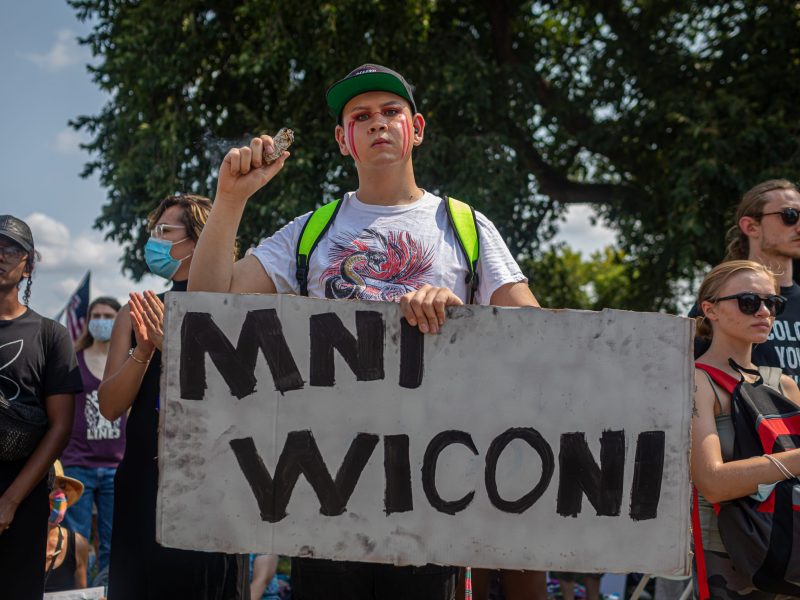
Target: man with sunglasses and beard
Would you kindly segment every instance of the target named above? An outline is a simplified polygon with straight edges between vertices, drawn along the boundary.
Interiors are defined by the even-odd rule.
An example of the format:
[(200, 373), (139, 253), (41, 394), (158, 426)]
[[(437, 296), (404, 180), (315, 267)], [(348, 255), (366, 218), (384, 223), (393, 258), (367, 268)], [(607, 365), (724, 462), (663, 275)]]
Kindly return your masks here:
[[(800, 192), (794, 184), (784, 178), (761, 182), (744, 194), (736, 210), (735, 222), (726, 235), (727, 247), (726, 261), (748, 259), (763, 264), (776, 273), (780, 286), (780, 293), (787, 301), (782, 313), (776, 317), (772, 330), (767, 341), (754, 347), (752, 358), (755, 365), (769, 367), (779, 367), (796, 381), (800, 383), (800, 287), (793, 279), (793, 261), (800, 259)], [(707, 350), (708, 341), (697, 339), (695, 346), (695, 357)], [(693, 307), (690, 316), (697, 316), (697, 308)]]

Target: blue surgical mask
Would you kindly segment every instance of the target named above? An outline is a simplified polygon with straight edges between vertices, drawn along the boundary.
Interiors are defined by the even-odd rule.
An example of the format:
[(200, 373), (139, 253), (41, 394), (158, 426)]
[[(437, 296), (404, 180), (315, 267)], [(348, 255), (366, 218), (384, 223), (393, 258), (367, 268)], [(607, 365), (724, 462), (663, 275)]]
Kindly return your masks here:
[(757, 492), (750, 495), (750, 497), (759, 502), (763, 502), (767, 500), (776, 486), (778, 482), (770, 484), (758, 484), (758, 488)]
[(145, 260), (148, 267), (151, 272), (168, 280), (172, 278), (180, 266), (182, 262), (191, 256), (191, 253), (182, 259), (177, 259), (171, 256), (171, 249), (174, 244), (178, 244), (189, 238), (186, 238), (174, 243), (170, 241), (151, 237), (147, 242), (144, 249)]
[(92, 335), (93, 339), (102, 342), (110, 340), (112, 330), (114, 322), (114, 319), (104, 318), (97, 318), (89, 321), (88, 328), (89, 333)]

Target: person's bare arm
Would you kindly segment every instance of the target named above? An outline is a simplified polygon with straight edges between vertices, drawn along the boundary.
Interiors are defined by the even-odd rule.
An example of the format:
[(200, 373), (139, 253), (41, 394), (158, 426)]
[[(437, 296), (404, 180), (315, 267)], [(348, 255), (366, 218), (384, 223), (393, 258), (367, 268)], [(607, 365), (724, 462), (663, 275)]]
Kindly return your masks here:
[(0, 534), (8, 528), (20, 503), (29, 495), (34, 488), (44, 477), (56, 459), (61, 454), (69, 439), (72, 429), (74, 414), (74, 394), (56, 394), (45, 397), (45, 405), (48, 421), (48, 426), (46, 432), (18, 475), (0, 498)]
[(251, 139), (250, 146), (230, 149), (220, 167), (215, 201), (207, 222), (199, 238), (191, 264), (188, 287), (189, 291), (234, 292), (275, 293), (275, 285), (254, 257), (246, 257), (234, 264), (230, 261), (239, 225), (248, 199), (271, 180), (283, 167), (290, 153), (286, 152), (269, 166), (262, 161), (265, 147), (268, 153), (273, 150), (273, 139), (267, 135)]
[(277, 290), (275, 284), (266, 272), (259, 259), (254, 256), (250, 255), (238, 261), (233, 264), (233, 274), (228, 292), (232, 293), (276, 293)]
[(133, 355), (138, 361), (128, 355), (131, 342), (132, 321), (130, 311), (130, 305), (126, 305), (119, 312), (114, 322), (103, 379), (98, 390), (99, 407), (102, 415), (109, 420), (116, 420), (130, 408), (136, 398), (149, 362), (154, 352), (153, 344), (140, 336), (147, 335), (137, 328), (135, 334), (138, 343)]
[(493, 292), (489, 303), (494, 306), (517, 307), (539, 307), (540, 305), (526, 282), (510, 282), (502, 285)]
[(89, 549), (89, 545), (87, 539), (79, 533), (75, 532), (76, 569), (74, 574), (75, 582), (75, 589), (83, 589), (88, 587), (87, 576), (87, 568)]
[[(711, 503), (716, 503), (743, 497), (756, 492), (758, 484), (770, 484), (784, 479), (783, 475), (771, 461), (763, 456), (723, 462), (721, 448), (716, 426), (714, 410), (715, 398), (710, 382), (704, 374), (696, 370), (695, 378), (696, 384), (694, 411), (692, 422), (692, 441), (691, 464), (692, 479), (699, 492)], [(800, 449), (774, 454), (794, 474), (800, 473)]]
[(790, 400), (799, 406), (800, 406), (800, 390), (794, 379), (786, 375), (782, 375), (780, 383), (784, 395)]
[(278, 561), (278, 554), (269, 554), (267, 555), (259, 555), (254, 558), (252, 578), (250, 589), (250, 596), (251, 600), (260, 600), (265, 590), (277, 571)]

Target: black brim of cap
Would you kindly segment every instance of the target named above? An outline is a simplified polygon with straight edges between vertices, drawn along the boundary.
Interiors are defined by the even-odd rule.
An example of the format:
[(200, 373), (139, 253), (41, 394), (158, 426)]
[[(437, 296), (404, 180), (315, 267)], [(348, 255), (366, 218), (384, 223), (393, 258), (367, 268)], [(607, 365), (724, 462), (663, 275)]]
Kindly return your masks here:
[(33, 251), (33, 247), (29, 245), (29, 243), (20, 237), (6, 231), (0, 231), (0, 236), (5, 237), (11, 240), (23, 248), (25, 251), (29, 253)]
[(412, 112), (416, 114), (416, 107), (406, 88), (401, 81), (391, 74), (378, 72), (372, 72), (345, 79), (331, 86), (326, 95), (327, 102), (334, 117), (339, 118), (343, 109), (349, 100), (360, 94), (372, 91), (384, 91), (393, 93), (405, 99), (411, 104)]

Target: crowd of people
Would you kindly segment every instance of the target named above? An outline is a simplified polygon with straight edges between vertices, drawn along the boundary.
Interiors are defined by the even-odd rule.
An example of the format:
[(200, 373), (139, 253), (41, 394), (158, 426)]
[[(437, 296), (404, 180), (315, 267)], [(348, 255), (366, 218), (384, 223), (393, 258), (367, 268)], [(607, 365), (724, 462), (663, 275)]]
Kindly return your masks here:
[[(31, 231), (21, 219), (0, 215), (0, 596), (17, 599), (41, 598), (43, 590), (105, 585), (110, 600), (170, 598), (233, 599), (286, 594), (276, 577), (277, 559), (163, 548), (155, 539), (164, 294), (132, 293), (124, 307), (113, 298), (97, 297), (90, 305), (86, 332), (74, 348), (65, 329), (28, 308), (37, 256)], [(145, 259), (151, 272), (172, 282), (171, 292), (271, 293), (398, 302), (405, 320), (425, 334), (437, 334), (446, 323), (446, 307), (471, 302), (496, 306), (539, 306), (528, 281), (489, 218), (472, 211), (476, 239), (465, 239), (452, 218), (450, 202), (417, 186), (412, 161), (413, 149), (423, 143), (426, 123), (415, 102), (412, 88), (400, 74), (379, 65), (362, 65), (327, 89), (327, 104), (336, 121), (335, 140), (342, 155), (353, 159), (360, 185), (340, 199), (306, 254), (298, 250), (315, 212), (299, 216), (237, 261), (236, 234), (248, 199), (278, 175), (291, 155), (286, 149), (276, 157), (274, 139), (265, 135), (227, 153), (219, 169), (215, 200), (184, 193), (162, 199), (149, 215)], [(712, 269), (701, 284), (694, 310), (698, 325), (696, 388), (692, 425), (691, 475), (698, 491), (697, 513), (702, 534), (694, 549), (704, 562), (693, 578), (696, 596), (718, 598), (779, 598), (781, 594), (760, 590), (737, 569), (721, 535), (714, 505), (754, 494), (768, 495), (777, 482), (800, 474), (800, 449), (743, 457), (737, 447), (736, 392), (726, 381), (768, 386), (793, 405), (800, 405), (800, 289), (793, 279), (793, 260), (800, 258), (800, 192), (789, 180), (771, 180), (756, 185), (743, 196), (729, 234), (728, 260)], [(291, 595), (297, 599), (415, 599), (488, 598), (492, 571), (431, 564), (411, 567), (294, 557), (291, 562)], [(545, 572), (503, 570), (497, 579), (507, 600), (545, 599), (548, 594)], [(397, 255), (390, 268), (353, 271), (353, 257), (386, 244), (391, 239)], [(599, 598), (600, 576), (560, 573), (562, 596), (571, 599), (575, 580), (583, 581), (588, 599)], [(90, 542), (96, 543), (92, 582), (87, 578)]]

